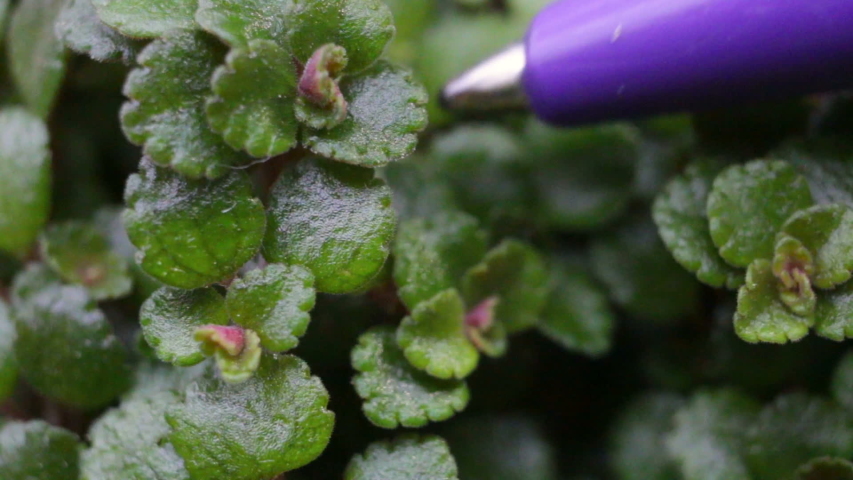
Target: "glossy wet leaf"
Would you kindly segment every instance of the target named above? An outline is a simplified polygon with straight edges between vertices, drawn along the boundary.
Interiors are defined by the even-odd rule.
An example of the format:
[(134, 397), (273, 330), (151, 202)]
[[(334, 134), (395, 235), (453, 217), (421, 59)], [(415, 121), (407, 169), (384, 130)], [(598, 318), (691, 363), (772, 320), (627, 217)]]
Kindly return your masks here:
[(214, 132), (208, 125), (205, 110), (206, 100), (211, 93), (210, 79), (224, 55), (223, 48), (215, 40), (200, 32), (176, 32), (164, 38), (153, 41), (136, 57), (140, 66), (129, 74), (124, 86), (124, 93), (130, 100), (123, 105), (120, 112), (123, 131), (130, 141), (143, 147), (143, 152), (159, 165), (168, 166), (191, 178), (207, 177), (214, 178), (224, 175), (233, 167), (248, 164), (250, 157), (229, 147), (220, 135)]
[(243, 150), (255, 157), (269, 157), (283, 153), (295, 146), (298, 127), (293, 108), (296, 95), (296, 72), (289, 51), (268, 40), (253, 40), (245, 47), (232, 49), (226, 57), (225, 64), (216, 69), (211, 80), (213, 95), (208, 99), (206, 107), (207, 118), (212, 129), (222, 134), (225, 142), (233, 148)]
[(195, 18), (198, 23), (202, 28), (215, 35), (232, 47), (247, 47), (252, 40), (271, 40), (280, 46), (286, 45), (287, 22), (292, 10), (292, 0), (199, 0)]
[(786, 220), (796, 211), (811, 206), (813, 202), (808, 183), (789, 163), (776, 160), (757, 160), (746, 164), (729, 167), (717, 176), (708, 197), (707, 212), (711, 236), (721, 255), (729, 264), (739, 267), (747, 267), (754, 259), (771, 259), (776, 234)]
[(794, 479), (797, 480), (853, 480), (853, 463), (845, 459), (823, 456), (812, 460), (804, 464), (797, 469)]
[(334, 423), (334, 414), (325, 408), (330, 398), (319, 378), (311, 376), (308, 366), (295, 356), (263, 356), (260, 368), (254, 376), (245, 382), (237, 384), (228, 384), (211, 373), (186, 389), (184, 402), (167, 410), (166, 419), (173, 432), (168, 437), (194, 480), (218, 480), (224, 478), (236, 480), (266, 480), (284, 472), (298, 468), (312, 461), (321, 454), (329, 441)]
[(123, 401), (120, 407), (108, 411), (93, 424), (88, 433), (91, 446), (83, 452), (81, 460), (81, 480), (125, 479), (130, 480), (189, 480), (189, 475), (184, 466), (184, 462), (177, 454), (171, 444), (164, 442), (170, 430), (164, 416), (166, 409), (179, 401), (179, 396), (172, 392), (166, 391), (139, 398)]
[(372, 170), (322, 160), (305, 160), (283, 173), (272, 190), (268, 212), (268, 228), (264, 243), (264, 256), (268, 261), (302, 265), (313, 271), (317, 291), (329, 293), (345, 293), (355, 291), (363, 287), (378, 274), (388, 257), (396, 219), (391, 203), (391, 192), (382, 180), (375, 178)]
[(432, 377), (409, 364), (400, 348), (396, 344), (392, 327), (383, 326), (373, 328), (362, 335), (352, 352), (352, 365), (357, 372), (353, 380), (356, 391), (364, 401), (362, 410), (373, 424), (383, 428), (392, 429), (398, 426), (409, 427), (422, 427), (431, 421), (436, 422), (446, 420), (465, 408), (470, 396), (467, 385), (461, 380), (443, 380)]
[(363, 70), (369, 66), (379, 57), (394, 34), (393, 20), (391, 12), (381, 0), (293, 0), (293, 10), (290, 15), (291, 24), (289, 37), (295, 56), (304, 64), (315, 51), (324, 44), (333, 43), (346, 49), (349, 60), (346, 72), (353, 73)]
[(253, 270), (233, 282), (229, 288), (226, 301), (229, 314), (234, 322), (257, 333), (264, 348), (276, 352), (289, 350), (297, 346), (300, 337), (305, 334), (311, 317), (309, 313), (315, 304), (314, 278), (310, 271), (298, 265), (271, 264), (262, 269)]
[(22, 0), (11, 12), (7, 34), (6, 57), (10, 73), (18, 92), (31, 112), (40, 117), (47, 117), (56, 97), (66, 69), (66, 57), (63, 44), (54, 32), (54, 25), (64, 4), (64, 0)]
[(0, 249), (21, 258), (30, 251), (39, 232), (47, 221), (50, 205), (51, 154), (48, 148), (48, 132), (44, 123), (37, 117), (21, 108), (15, 107), (8, 107), (0, 110)]
[(79, 471), (79, 453), (81, 445), (76, 435), (64, 429), (50, 425), (40, 419), (27, 422), (9, 422), (0, 426), (0, 478), (12, 480), (49, 479), (76, 479)]
[(712, 160), (699, 160), (690, 164), (683, 173), (669, 182), (656, 198), (652, 212), (661, 238), (677, 262), (689, 271), (695, 274), (700, 281), (714, 287), (738, 288), (743, 282), (743, 272), (727, 264), (720, 255), (711, 238), (706, 210), (707, 198), (714, 178), (721, 168), (720, 164)]
[(498, 304), (495, 311), (496, 320), (503, 323), (509, 333), (520, 331), (533, 327), (538, 321), (551, 290), (546, 264), (540, 254), (530, 246), (522, 242), (510, 239), (504, 241), (489, 251), (481, 262), (470, 269), (463, 278), (462, 292), (467, 305), (476, 305), (492, 295), (498, 297)]
[(800, 211), (791, 216), (782, 227), (781, 231), (801, 241), (806, 248), (812, 253), (815, 271), (811, 280), (817, 288), (832, 288), (849, 280), (853, 269), (853, 210), (846, 206), (835, 204), (833, 205), (821, 205)]
[(227, 279), (256, 254), (264, 235), (265, 225), (263, 206), (253, 195), (251, 182), (246, 174), (238, 171), (215, 180), (189, 180), (173, 171), (155, 166), (151, 161), (143, 160), (140, 165), (140, 173), (129, 177), (125, 192), (125, 200), (128, 208), (122, 216), (131, 242), (138, 247), (137, 261), (148, 274), (168, 285), (190, 289)]
[(67, 47), (78, 53), (85, 54), (97, 61), (111, 61), (120, 60), (126, 63), (131, 63), (140, 49), (140, 43), (124, 36), (101, 21), (97, 14), (92, 0), (69, 0), (64, 6), (57, 19), (56, 28), (57, 35)]
[(685, 480), (752, 480), (743, 457), (746, 444), (745, 426), (751, 424), (758, 412), (758, 405), (754, 400), (732, 390), (718, 390), (696, 393), (691, 400), (675, 414), (674, 420), (675, 428), (667, 435), (666, 444), (668, 452), (675, 460), (679, 470)]
[(853, 455), (853, 418), (839, 405), (821, 398), (801, 393), (782, 395), (765, 407), (747, 433), (747, 442), (745, 446), (746, 459), (755, 478), (784, 478), (804, 463), (817, 456), (832, 456), (847, 458)]
[(451, 210), (430, 217), (410, 219), (400, 224), (393, 247), (394, 258), (393, 273), (399, 297), (410, 310), (443, 290), (459, 286), (466, 271), (482, 259), (486, 253), (487, 235), (480, 227), (476, 219), (465, 213)]
[(14, 355), (14, 344), (16, 337), (15, 326), (11, 316), (10, 309), (4, 301), (0, 300), (0, 401), (5, 400), (13, 391), (15, 387), (18, 375), (18, 371), (17, 362)]
[(379, 167), (407, 156), (413, 152), (417, 143), (417, 134), (426, 127), (427, 119), (424, 105), (427, 99), (426, 92), (408, 70), (381, 60), (369, 69), (357, 75), (345, 77), (339, 84), (348, 105), (348, 116), (342, 123), (330, 130), (318, 130), (306, 128), (302, 137), (303, 144), (319, 155), (343, 162), (366, 167)]
[(831, 291), (820, 292), (816, 304), (814, 316), (815, 320), (814, 328), (816, 333), (821, 336), (836, 341), (842, 341), (846, 338), (853, 338), (853, 282), (848, 282)]
[(40, 239), (42, 257), (66, 282), (82, 285), (87, 289), (95, 300), (102, 300), (121, 297), (130, 293), (133, 284), (127, 260), (111, 250), (108, 240), (92, 225), (81, 222), (71, 221), (63, 223), (54, 223), (45, 230)]
[(667, 393), (647, 393), (633, 400), (622, 410), (614, 424), (611, 436), (610, 451), (613, 459), (612, 466), (622, 480), (675, 480), (680, 478), (675, 464), (666, 451), (665, 437), (674, 427), (674, 415), (684, 404), (684, 400), (675, 394)]
[(197, 4), (197, 0), (92, 0), (100, 20), (127, 36), (137, 38), (148, 38), (161, 37), (175, 30), (190, 30), (195, 28), (194, 15)]
[(412, 310), (411, 314), (402, 320), (396, 334), (397, 342), (409, 363), (435, 377), (445, 379), (466, 377), (476, 368), (479, 358), (479, 352), (466, 336), (465, 323), (466, 308), (459, 293), (455, 288), (440, 292), (430, 299), (420, 303)]
[(803, 317), (795, 314), (780, 300), (776, 279), (771, 271), (770, 262), (766, 260), (756, 260), (749, 267), (746, 277), (745, 285), (741, 287), (738, 293), (738, 305), (734, 321), (736, 333), (744, 340), (751, 343), (761, 342), (780, 343), (799, 340), (808, 334), (809, 329), (814, 323), (814, 317)]
[(227, 325), (230, 319), (226, 310), (225, 300), (217, 291), (210, 287), (188, 290), (169, 287), (163, 287), (152, 294), (143, 304), (140, 311), (140, 323), (145, 340), (153, 348), (159, 360), (179, 366), (190, 366), (205, 360), (205, 354), (200, 344), (194, 337), (196, 330), (205, 325)]
[(370, 444), (364, 453), (354, 456), (349, 463), (344, 474), (344, 480), (384, 480), (390, 478), (397, 480), (416, 480), (428, 478), (435, 480), (458, 480), (458, 476), (456, 464), (447, 444), (442, 438), (432, 435), (419, 436), (412, 434), (404, 434), (391, 441), (381, 441)]

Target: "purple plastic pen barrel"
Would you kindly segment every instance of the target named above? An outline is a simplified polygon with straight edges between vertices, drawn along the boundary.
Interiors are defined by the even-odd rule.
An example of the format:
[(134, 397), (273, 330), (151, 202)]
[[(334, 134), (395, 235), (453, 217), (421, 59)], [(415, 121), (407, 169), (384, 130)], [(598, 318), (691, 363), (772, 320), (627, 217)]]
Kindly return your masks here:
[(644, 116), (658, 113), (699, 110), (760, 100), (853, 87), (853, 0), (560, 0), (544, 9), (532, 22), (525, 40), (526, 63), (522, 75), (522, 84), (532, 110), (547, 123), (566, 125)]

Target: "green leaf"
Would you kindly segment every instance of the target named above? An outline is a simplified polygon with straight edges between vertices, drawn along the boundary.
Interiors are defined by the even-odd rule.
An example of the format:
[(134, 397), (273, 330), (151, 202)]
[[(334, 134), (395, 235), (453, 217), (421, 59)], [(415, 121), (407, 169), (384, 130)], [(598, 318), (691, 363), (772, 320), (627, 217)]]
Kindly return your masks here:
[(672, 179), (655, 200), (652, 212), (662, 240), (677, 262), (693, 274), (702, 282), (715, 287), (738, 288), (743, 282), (743, 273), (729, 265), (723, 260), (712, 240), (710, 234), (706, 209), (708, 194), (715, 176), (721, 168), (718, 162), (710, 160), (698, 160), (690, 164), (682, 174)]
[(537, 325), (538, 330), (552, 340), (568, 350), (585, 354), (594, 357), (602, 356), (610, 350), (615, 326), (614, 314), (611, 310), (606, 296), (598, 286), (594, 284), (586, 272), (565, 262), (556, 262), (551, 266), (552, 289), (541, 315), (541, 320)]
[(799, 467), (795, 474), (795, 480), (853, 480), (853, 463), (843, 458), (824, 457), (820, 457), (814, 459)]
[(676, 263), (661, 241), (654, 223), (646, 216), (634, 216), (613, 231), (594, 237), (590, 249), (590, 256), (593, 273), (607, 288), (611, 299), (635, 316), (642, 320), (664, 323), (670, 322), (690, 313), (696, 306), (700, 286), (681, 266)]
[(76, 435), (64, 429), (52, 426), (40, 420), (25, 422), (10, 422), (0, 426), (0, 478), (11, 480), (50, 479), (54, 480), (78, 479), (80, 444)]
[(848, 351), (841, 359), (835, 368), (832, 378), (830, 388), (832, 396), (838, 403), (845, 407), (848, 411), (853, 412), (853, 352)]
[(456, 464), (447, 444), (442, 438), (432, 435), (419, 436), (412, 434), (406, 434), (396, 437), (393, 442), (384, 441), (371, 443), (364, 453), (353, 457), (349, 463), (344, 474), (344, 480), (385, 480), (391, 478), (398, 480), (420, 480), (428, 478), (432, 480), (458, 480)]
[(286, 45), (286, 28), (288, 19), (291, 14), (292, 0), (199, 0), (195, 18), (198, 23), (202, 28), (215, 35), (232, 47), (247, 47), (252, 40), (271, 40), (280, 46)]
[(55, 272), (42, 263), (36, 263), (32, 262), (27, 264), (15, 277), (12, 284), (11, 297), (13, 307), (25, 303), (44, 290), (49, 288), (62, 286), (60, 279)]
[(676, 480), (680, 478), (675, 465), (667, 453), (665, 443), (665, 436), (674, 426), (673, 415), (684, 406), (684, 400), (675, 394), (665, 393), (647, 393), (633, 400), (623, 409), (615, 422), (611, 436), (611, 447), (612, 465), (621, 480)]
[(853, 338), (853, 282), (848, 282), (834, 290), (820, 293), (816, 303), (814, 318), (815, 322), (814, 328), (816, 333), (822, 337), (837, 341), (842, 341), (846, 338)]
[(814, 317), (803, 317), (795, 314), (782, 302), (777, 289), (777, 281), (772, 272), (770, 262), (766, 260), (755, 260), (748, 268), (745, 285), (741, 287), (738, 293), (738, 305), (734, 320), (735, 330), (739, 337), (748, 342), (753, 343), (759, 342), (782, 343), (799, 340), (808, 334), (809, 329), (814, 323)]
[(129, 64), (134, 60), (140, 48), (140, 43), (124, 36), (101, 21), (97, 14), (92, 0), (69, 0), (64, 6), (56, 22), (56, 33), (66, 46), (78, 53), (85, 54), (97, 61), (110, 61), (119, 60)]
[(295, 146), (298, 127), (294, 112), (294, 101), (296, 97), (296, 72), (289, 51), (268, 40), (253, 40), (245, 47), (231, 50), (225, 60), (225, 64), (217, 68), (211, 81), (214, 96), (208, 98), (206, 106), (207, 118), (213, 130), (222, 134), (226, 143), (235, 149), (241, 149), (256, 157), (269, 157), (283, 153)]
[(808, 181), (816, 203), (823, 204), (837, 203), (853, 207), (853, 162), (850, 161), (849, 140), (843, 137), (833, 137), (825, 136), (807, 140), (790, 142), (775, 152), (775, 157), (789, 161)]
[(100, 20), (127, 36), (137, 38), (150, 38), (161, 37), (174, 30), (189, 30), (195, 28), (194, 15), (198, 0), (92, 0)]
[(10, 72), (19, 93), (30, 111), (43, 119), (50, 112), (64, 75), (66, 66), (66, 57), (63, 45), (54, 32), (54, 27), (65, 0), (21, 0), (10, 16), (7, 51)]
[(65, 281), (85, 286), (95, 300), (102, 300), (122, 297), (131, 292), (132, 281), (127, 260), (112, 251), (105, 237), (92, 225), (76, 221), (51, 224), (41, 236), (41, 256)]
[(81, 480), (105, 480), (112, 479), (135, 480), (189, 480), (189, 475), (184, 466), (183, 460), (178, 456), (171, 444), (163, 443), (170, 431), (169, 427), (164, 418), (166, 409), (180, 400), (175, 393), (169, 391), (152, 394), (146, 397), (123, 401), (120, 407), (110, 410), (98, 419), (89, 430), (88, 437), (92, 445), (83, 452), (81, 459)]
[(366, 416), (373, 424), (383, 428), (392, 429), (400, 425), (406, 427), (421, 427), (432, 421), (436, 422), (446, 420), (466, 407), (470, 397), (468, 388), (464, 381), (451, 379), (445, 380), (435, 378), (413, 367), (407, 360), (395, 341), (394, 329), (389, 326), (373, 327), (362, 335), (352, 352), (352, 364), (357, 372), (353, 380), (356, 391), (364, 401), (362, 408)]
[(185, 401), (167, 410), (166, 419), (172, 430), (169, 439), (185, 462), (193, 480), (219, 480), (225, 478), (236, 480), (264, 480), (309, 463), (321, 454), (330, 439), (334, 422), (334, 414), (326, 409), (329, 397), (320, 380), (312, 376), (306, 364), (296, 357), (286, 355), (277, 357), (267, 355), (262, 358), (260, 368), (254, 376), (244, 383), (229, 384), (211, 374), (187, 388)]
[(406, 358), (412, 365), (437, 378), (446, 379), (454, 378), (461, 379), (469, 375), (476, 368), (480, 355), (465, 333), (465, 306), (456, 288), (440, 292), (432, 298), (419, 304), (412, 310), (411, 315), (403, 319), (396, 333), (396, 339)]
[(265, 218), (262, 203), (252, 195), (252, 185), (246, 173), (236, 171), (216, 180), (189, 180), (172, 171), (156, 167), (151, 161), (143, 160), (140, 165), (140, 173), (129, 177), (125, 192), (125, 200), (128, 207), (123, 216), (129, 238), (141, 250), (137, 254), (137, 261), (148, 274), (169, 285), (189, 289), (207, 285), (228, 278), (257, 253), (265, 232)]
[(300, 337), (305, 334), (311, 317), (309, 313), (315, 304), (314, 278), (311, 272), (300, 266), (275, 264), (271, 264), (262, 269), (250, 271), (240, 279), (235, 280), (229, 288), (226, 301), (227, 309), (234, 322), (257, 333), (264, 348), (277, 352), (289, 350), (297, 346)]
[(0, 44), (2, 44), (2, 40), (4, 36), (6, 23), (6, 18), (9, 8), (10, 0), (0, 0)]
[(536, 160), (531, 173), (532, 188), (538, 199), (537, 213), (548, 226), (562, 230), (591, 230), (610, 222), (623, 213), (630, 199), (635, 167), (640, 154), (640, 142), (639, 133), (635, 128), (625, 124), (618, 124), (583, 129), (561, 130), (546, 126), (538, 122), (531, 122), (526, 131), (527, 155)]
[(0, 403), (12, 394), (15, 387), (18, 375), (18, 369), (16, 360), (14, 354), (14, 345), (16, 337), (15, 327), (6, 303), (0, 300)]
[(391, 204), (391, 192), (382, 180), (375, 178), (371, 170), (318, 159), (301, 161), (297, 166), (282, 173), (271, 193), (268, 212), (269, 227), (264, 242), (264, 254), (268, 261), (307, 266), (314, 274), (317, 291), (329, 293), (347, 293), (363, 288), (379, 273), (388, 256), (396, 220)]
[[(315, 51), (324, 44), (333, 43), (344, 48), (349, 58), (347, 73), (353, 73), (363, 70), (369, 66), (379, 57), (394, 34), (392, 13), (381, 0), (293, 0), (294, 9), (289, 16), (291, 23), (289, 37), (295, 56), (304, 64)], [(393, 98), (390, 94), (387, 98)]]
[(125, 362), (127, 353), (124, 347), (113, 334), (112, 328), (84, 287), (50, 284), (31, 292), (28, 296), (13, 305), (18, 338), (15, 344), (15, 351), (21, 374), (31, 386), (46, 396), (76, 407), (91, 409), (101, 406), (111, 401), (129, 386), (130, 372)]
[(799, 466), (814, 457), (827, 455), (847, 458), (853, 454), (853, 420), (842, 407), (830, 401), (800, 393), (782, 395), (765, 407), (747, 433), (747, 442), (744, 450), (750, 469), (756, 478), (785, 478)]
[(715, 245), (719, 246), (719, 253), (730, 264), (739, 267), (747, 267), (755, 259), (771, 259), (773, 252), (775, 235), (786, 220), (794, 213), (813, 204), (812, 197), (806, 180), (788, 163), (776, 160), (758, 160), (742, 165), (736, 165), (728, 168), (718, 175), (708, 196), (707, 211), (710, 233)]
[(666, 438), (666, 447), (670, 454), (676, 461), (685, 480), (751, 480), (747, 467), (742, 456), (745, 446), (745, 426), (750, 425), (758, 412), (758, 406), (755, 401), (732, 390), (703, 391), (694, 395), (686, 406), (679, 410), (674, 417), (675, 427)]
[(509, 239), (490, 250), (482, 261), (467, 272), (463, 279), (463, 295), (468, 305), (476, 305), (490, 297), (495, 296), (499, 298), (494, 317), (503, 323), (509, 333), (520, 331), (533, 327), (538, 322), (551, 290), (547, 268), (539, 253), (527, 244), (516, 240)]
[(813, 256), (805, 246), (798, 239), (781, 232), (777, 236), (774, 255), (771, 264), (771, 270), (778, 281), (777, 286), (780, 300), (794, 313), (801, 316), (814, 316), (816, 295), (812, 286), (812, 276), (815, 270)]
[(188, 366), (197, 364), (205, 359), (205, 355), (199, 343), (194, 337), (196, 330), (205, 325), (227, 325), (230, 321), (223, 296), (210, 287), (193, 290), (185, 290), (168, 287), (163, 287), (152, 294), (143, 304), (140, 310), (140, 323), (145, 340), (154, 350), (160, 360), (180, 366)]
[(50, 207), (50, 195), (51, 155), (48, 149), (48, 133), (45, 124), (39, 119), (21, 108), (8, 107), (0, 110), (0, 249), (19, 257), (24, 257), (30, 250), (39, 232), (47, 221)]
[(400, 224), (393, 247), (394, 258), (393, 273), (399, 297), (411, 311), (420, 303), (428, 300), (443, 290), (459, 286), (460, 282), (466, 271), (483, 258), (486, 252), (487, 234), (481, 229), (476, 219), (464, 213), (450, 210), (425, 218), (414, 218)]
[(415, 156), (393, 163), (376, 171), (388, 182), (393, 194), (393, 205), (400, 218), (406, 219), (417, 217), (429, 218), (448, 210), (458, 210), (458, 205), (454, 194), (445, 178), (445, 172), (436, 169), (434, 159)]
[(827, 289), (843, 283), (850, 279), (853, 268), (853, 212), (848, 206), (837, 205), (820, 205), (796, 212), (783, 225), (781, 231), (801, 241), (812, 254), (816, 266), (812, 282), (816, 287)]
[(124, 86), (124, 94), (131, 99), (122, 106), (121, 117), (123, 130), (130, 141), (143, 147), (144, 154), (160, 165), (168, 165), (184, 175), (194, 178), (205, 176), (215, 178), (224, 175), (234, 167), (247, 164), (252, 158), (227, 146), (223, 138), (208, 127), (205, 111), (206, 100), (211, 94), (210, 79), (223, 56), (222, 47), (215, 40), (199, 32), (176, 32), (168, 37), (151, 42), (136, 59), (141, 66), (129, 74)]
[(121, 402), (129, 402), (134, 400), (150, 398), (164, 392), (176, 394), (182, 393), (188, 385), (202, 377), (210, 366), (210, 362), (204, 362), (192, 367), (175, 368), (171, 365), (159, 362), (152, 354), (152, 358), (142, 360), (135, 365), (133, 385), (121, 398)]
[[(357, 75), (344, 77), (340, 83), (341, 90), (348, 103), (348, 116), (342, 123), (330, 130), (305, 129), (302, 136), (302, 143), (316, 154), (343, 162), (366, 167), (379, 167), (407, 156), (413, 152), (417, 143), (417, 134), (427, 126), (427, 118), (424, 106), (427, 100), (427, 93), (407, 69), (394, 65), (383, 60), (367, 70)], [(341, 0), (323, 0), (312, 3), (336, 3)]]

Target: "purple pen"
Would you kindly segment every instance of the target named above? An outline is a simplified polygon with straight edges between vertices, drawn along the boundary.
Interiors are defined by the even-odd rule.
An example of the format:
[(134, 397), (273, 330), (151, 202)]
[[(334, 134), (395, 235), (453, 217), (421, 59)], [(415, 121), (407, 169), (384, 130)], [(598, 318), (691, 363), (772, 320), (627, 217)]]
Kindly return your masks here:
[(524, 100), (538, 117), (551, 124), (566, 125), (639, 117), (662, 113), (699, 110), (756, 101), (853, 87), (853, 0), (559, 0), (542, 10), (531, 24), (523, 44), (514, 45), (449, 82), (441, 93), (446, 106), (459, 109), (512, 105)]

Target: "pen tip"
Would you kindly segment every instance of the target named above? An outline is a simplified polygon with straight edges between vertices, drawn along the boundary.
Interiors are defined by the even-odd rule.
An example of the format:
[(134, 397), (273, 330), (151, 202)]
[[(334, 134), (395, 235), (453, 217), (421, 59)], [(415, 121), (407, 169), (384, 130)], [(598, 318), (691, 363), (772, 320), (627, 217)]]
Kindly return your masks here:
[(441, 90), (439, 94), (439, 104), (444, 108), (450, 110), (485, 110), (518, 107), (526, 105), (526, 99), (521, 86), (521, 78), (525, 63), (524, 45), (520, 43), (515, 43), (493, 56), (483, 61), (447, 83)]

